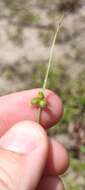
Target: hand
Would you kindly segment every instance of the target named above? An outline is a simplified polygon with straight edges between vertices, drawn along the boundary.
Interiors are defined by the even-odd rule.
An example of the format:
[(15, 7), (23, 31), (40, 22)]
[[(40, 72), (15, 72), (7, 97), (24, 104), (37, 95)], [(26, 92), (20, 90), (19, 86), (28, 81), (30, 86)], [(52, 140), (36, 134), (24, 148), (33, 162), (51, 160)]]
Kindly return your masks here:
[(31, 105), (31, 99), (37, 95), (39, 89), (35, 89), (33, 90), (25, 91), (1, 97), (0, 100), (0, 135), (1, 139), (0, 140), (0, 190), (39, 190), (62, 190), (64, 189), (63, 185), (58, 176), (58, 175), (62, 174), (67, 169), (68, 165), (68, 155), (66, 151), (62, 145), (51, 138), (47, 137), (46, 133), (42, 126), (46, 127), (50, 127), (54, 124), (58, 122), (62, 114), (62, 105), (60, 100), (53, 92), (46, 90), (46, 94), (49, 107), (48, 109), (42, 110), (41, 117), (41, 125), (35, 123), (38, 109)]

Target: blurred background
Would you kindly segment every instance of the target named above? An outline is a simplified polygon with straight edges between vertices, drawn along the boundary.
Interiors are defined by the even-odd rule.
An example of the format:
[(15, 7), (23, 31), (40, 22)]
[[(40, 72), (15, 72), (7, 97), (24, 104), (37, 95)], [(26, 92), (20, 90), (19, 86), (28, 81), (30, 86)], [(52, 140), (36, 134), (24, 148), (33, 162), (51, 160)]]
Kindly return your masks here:
[(49, 74), (48, 82), (47, 87), (52, 90), (60, 96), (63, 102), (64, 108), (64, 114), (62, 119), (58, 124), (48, 131), (48, 134), (52, 136), (62, 142), (68, 150), (70, 155), (70, 167), (66, 174), (63, 177), (67, 185), (67, 190), (85, 190), (85, 0), (18, 0), (0, 0), (0, 94), (1, 96), (12, 92), (24, 90), (32, 88), (36, 88), (42, 86), (49, 57), (49, 52), (52, 41), (57, 25), (57, 19), (62, 13), (66, 13), (65, 14), (64, 22), (55, 45), (53, 56), (53, 64)]

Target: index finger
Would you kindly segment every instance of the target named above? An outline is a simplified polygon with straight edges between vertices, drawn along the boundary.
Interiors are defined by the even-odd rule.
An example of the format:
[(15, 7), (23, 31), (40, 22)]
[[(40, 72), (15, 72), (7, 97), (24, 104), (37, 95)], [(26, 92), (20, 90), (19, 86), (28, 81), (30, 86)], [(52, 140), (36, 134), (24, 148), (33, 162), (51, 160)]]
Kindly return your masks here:
[[(25, 120), (28, 120), (37, 121), (37, 116), (39, 108), (36, 108), (38, 107), (32, 105), (31, 102), (32, 98), (36, 97), (40, 89), (35, 89), (31, 90), (20, 92), (15, 93), (1, 97), (0, 98), (0, 136), (1, 136), (11, 127), (18, 122)], [(40, 119), (40, 123), (44, 128), (48, 128), (52, 126), (56, 123), (58, 122), (62, 115), (63, 111), (62, 104), (60, 98), (51, 91), (49, 90), (45, 90), (45, 94), (47, 101), (47, 107), (42, 110), (41, 112)]]

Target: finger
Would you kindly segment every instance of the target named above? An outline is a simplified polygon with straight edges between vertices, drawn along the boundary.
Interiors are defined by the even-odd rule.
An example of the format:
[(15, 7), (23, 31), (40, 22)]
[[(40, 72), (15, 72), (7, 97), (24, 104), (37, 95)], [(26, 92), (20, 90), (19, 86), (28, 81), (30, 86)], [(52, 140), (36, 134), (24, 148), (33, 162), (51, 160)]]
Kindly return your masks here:
[[(25, 92), (20, 92), (2, 97), (0, 99), (0, 136), (4, 134), (10, 127), (20, 121), (27, 120), (37, 121), (38, 110), (40, 110), (37, 107), (32, 105), (31, 102), (33, 98), (37, 96), (37, 95), (40, 90), (41, 89), (33, 89), (35, 90), (23, 91)], [(62, 104), (59, 97), (55, 95), (52, 91), (47, 90), (46, 89), (45, 94), (47, 101), (47, 106), (46, 108), (42, 110), (40, 120), (41, 125), (45, 127), (46, 128), (50, 127), (54, 124), (59, 120), (61, 116), (63, 111), (62, 106)]]
[(47, 162), (45, 172), (46, 175), (60, 175), (64, 173), (67, 169), (69, 165), (69, 159), (68, 154), (63, 145), (52, 138), (49, 138), (49, 148)]
[(45, 166), (47, 155), (48, 148), (47, 137), (42, 127), (36, 123), (34, 122), (29, 121), (25, 121), (15, 125), (15, 126), (8, 130), (8, 132), (3, 135), (0, 140), (0, 189), (11, 189), (15, 190), (19, 189), (20, 190), (24, 190), (28, 189), (31, 190), (36, 189), (37, 185), (38, 185), (42, 175)]
[(46, 176), (48, 177), (44, 177), (42, 178), (38, 187), (37, 190), (64, 190), (64, 185), (63, 184), (60, 180), (60, 179), (54, 176)]

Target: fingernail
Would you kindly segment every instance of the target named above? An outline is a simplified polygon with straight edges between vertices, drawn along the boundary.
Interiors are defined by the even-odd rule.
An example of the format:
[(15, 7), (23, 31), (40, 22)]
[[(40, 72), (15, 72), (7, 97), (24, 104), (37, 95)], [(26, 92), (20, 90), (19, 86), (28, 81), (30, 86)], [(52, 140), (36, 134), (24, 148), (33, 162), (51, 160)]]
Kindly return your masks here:
[(19, 122), (21, 123), (17, 124), (10, 129), (6, 134), (1, 137), (0, 142), (0, 147), (5, 149), (8, 150), (13, 151), (19, 153), (27, 154), (37, 147), (40, 146), (40, 145), (43, 141), (43, 135), (44, 137), (43, 132), (44, 132), (43, 129), (41, 129), (40, 125), (34, 122), (30, 121), (25, 121), (23, 122)]

